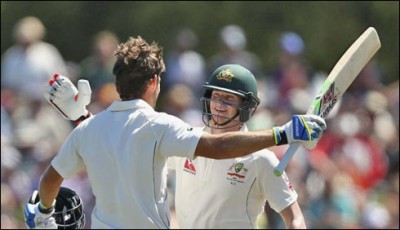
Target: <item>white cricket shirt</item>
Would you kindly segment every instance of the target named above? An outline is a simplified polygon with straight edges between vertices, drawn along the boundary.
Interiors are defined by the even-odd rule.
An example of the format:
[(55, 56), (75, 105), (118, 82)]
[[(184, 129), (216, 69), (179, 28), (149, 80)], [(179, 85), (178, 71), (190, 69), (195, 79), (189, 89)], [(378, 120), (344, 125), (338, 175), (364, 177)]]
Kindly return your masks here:
[(157, 228), (169, 228), (169, 209), (166, 188), (166, 176), (167, 172), (166, 161), (169, 156), (180, 156), (192, 159), (198, 142), (203, 132), (200, 128), (195, 129), (177, 118), (167, 114), (157, 112), (143, 100), (134, 100), (130, 101), (115, 101), (104, 111), (86, 120), (74, 129), (58, 153), (52, 161), (52, 165), (63, 178), (69, 178), (81, 169), (86, 167), (89, 179), (96, 199), (96, 203), (92, 215), (92, 228), (98, 229), (105, 228), (142, 228), (146, 229)]
[[(275, 176), (273, 172), (279, 161), (273, 152), (265, 149), (247, 156), (232, 159), (218, 160), (201, 157), (197, 157), (193, 160), (187, 158), (177, 157), (169, 158), (168, 163), (169, 169), (176, 169), (175, 206), (175, 211), (178, 224), (180, 228), (191, 229), (195, 228), (206, 229), (225, 228), (223, 229), (235, 228), (242, 229), (257, 228), (256, 220), (258, 215), (263, 209), (266, 199), (272, 208), (278, 213), (297, 200), (298, 195), (291, 185), (285, 173), (280, 177)], [(248, 131), (245, 125), (240, 131)]]

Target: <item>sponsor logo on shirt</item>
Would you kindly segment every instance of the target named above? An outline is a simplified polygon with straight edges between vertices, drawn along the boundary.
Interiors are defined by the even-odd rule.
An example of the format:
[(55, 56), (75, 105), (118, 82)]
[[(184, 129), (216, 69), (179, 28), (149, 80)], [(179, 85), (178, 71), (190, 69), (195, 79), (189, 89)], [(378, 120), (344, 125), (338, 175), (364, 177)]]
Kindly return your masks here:
[(248, 170), (249, 169), (245, 168), (244, 163), (233, 163), (229, 168), (228, 170), (226, 179), (229, 180), (232, 185), (234, 185), (238, 183), (244, 183), (245, 178)]
[(190, 173), (194, 175), (196, 175), (196, 170), (194, 165), (192, 161), (193, 160), (187, 159), (186, 158), (186, 162), (185, 160), (183, 171), (189, 172)]

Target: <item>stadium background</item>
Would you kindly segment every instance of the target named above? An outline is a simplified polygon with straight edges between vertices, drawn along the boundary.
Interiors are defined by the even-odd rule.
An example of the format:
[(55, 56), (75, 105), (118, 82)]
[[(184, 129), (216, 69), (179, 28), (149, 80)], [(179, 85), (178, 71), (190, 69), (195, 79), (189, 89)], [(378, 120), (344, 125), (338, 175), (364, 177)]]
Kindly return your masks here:
[[(277, 67), (280, 48), (279, 43), (281, 34), (286, 31), (294, 31), (304, 40), (302, 56), (312, 67), (313, 72), (329, 72), (339, 58), (352, 42), (369, 26), (375, 27), (380, 36), (382, 46), (373, 59), (379, 72), (380, 94), (372, 99), (365, 104), (360, 103), (361, 108), (378, 102), (384, 96), (384, 111), (389, 113), (394, 132), (391, 136), (383, 138), (386, 142), (380, 146), (384, 151), (384, 175), (369, 178), (372, 184), (363, 186), (369, 187), (365, 191), (358, 193), (343, 189), (343, 199), (332, 201), (339, 212), (349, 219), (321, 223), (314, 219), (324, 202), (319, 203), (307, 189), (307, 183), (317, 179), (307, 172), (307, 176), (300, 178), (296, 174), (297, 165), (291, 165), (289, 173), (299, 191), (302, 206), (311, 227), (334, 228), (398, 228), (399, 209), (398, 204), (399, 193), (398, 168), (399, 102), (398, 98), (399, 84), (399, 1), (303, 1), (298, 2), (286, 1), (197, 1), (193, 2), (179, 1), (31, 1), (1, 1), (1, 47), (2, 57), (7, 49), (14, 45), (12, 34), (14, 27), (18, 20), (26, 16), (34, 16), (40, 19), (46, 28), (45, 41), (55, 46), (73, 71), (79, 78), (79, 63), (91, 54), (93, 45), (93, 37), (100, 31), (106, 30), (115, 33), (121, 42), (126, 41), (128, 37), (140, 35), (148, 41), (157, 41), (164, 49), (166, 55), (174, 51), (175, 37), (180, 28), (189, 28), (197, 34), (198, 42), (195, 50), (207, 60), (220, 51), (219, 33), (222, 27), (231, 24), (239, 25), (246, 33), (247, 49), (257, 55), (261, 61), (261, 70), (267, 79)], [(11, 147), (18, 152), (10, 155), (8, 146), (3, 145), (3, 110), (2, 113), (2, 228), (22, 227), (22, 206), (36, 184), (34, 175), (46, 164), (59, 146), (55, 145), (43, 159), (36, 159), (37, 148), (23, 146), (19, 143), (13, 143)], [(22, 123), (14, 113), (20, 104), (10, 105), (10, 94), (4, 93), (2, 84), (2, 107), (6, 108), (12, 129), (17, 130)], [(165, 91), (161, 94), (159, 110), (168, 110), (164, 98), (174, 97)], [(365, 196), (365, 200), (351, 207), (348, 200), (358, 196)], [(278, 227), (280, 223), (272, 223), (277, 219), (271, 218), (263, 226)], [(373, 89), (359, 87), (350, 92), (365, 92)], [(86, 180), (82, 179), (70, 183), (84, 184)], [(40, 127), (40, 123), (34, 118), (29, 120)], [(373, 122), (375, 126), (385, 127), (383, 123)], [(334, 218), (336, 211), (326, 215)], [(310, 171), (322, 171), (314, 166)], [(369, 138), (375, 134), (368, 134)]]

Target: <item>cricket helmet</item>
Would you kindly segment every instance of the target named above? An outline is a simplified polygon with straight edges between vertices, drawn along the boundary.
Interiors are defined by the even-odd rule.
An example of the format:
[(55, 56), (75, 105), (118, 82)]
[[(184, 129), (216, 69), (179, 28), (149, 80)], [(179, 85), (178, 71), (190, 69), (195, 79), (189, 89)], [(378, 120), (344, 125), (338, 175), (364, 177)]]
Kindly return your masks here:
[[(82, 229), (85, 227), (85, 223), (86, 219), (83, 210), (83, 204), (80, 198), (76, 193), (76, 192), (68, 188), (64, 187), (60, 187), (59, 193), (56, 198), (55, 210), (52, 216), (54, 217), (57, 225), (58, 225), (58, 229)], [(34, 204), (40, 201), (39, 194), (36, 189), (29, 200), (29, 203)]]
[[(245, 102), (241, 105), (237, 107), (238, 113), (226, 122), (227, 124), (231, 121), (237, 116), (239, 116), (239, 122), (242, 123), (247, 122), (255, 112), (260, 102), (259, 98), (257, 96), (257, 81), (253, 74), (243, 66), (235, 64), (227, 64), (219, 67), (213, 72), (208, 82), (203, 85), (205, 92), (202, 98), (201, 98), (203, 110), (203, 120), (204, 124), (210, 127), (210, 121), (212, 117), (210, 109), (210, 101), (213, 89), (233, 94), (243, 98)], [(219, 124), (222, 126), (227, 125), (225, 124)]]

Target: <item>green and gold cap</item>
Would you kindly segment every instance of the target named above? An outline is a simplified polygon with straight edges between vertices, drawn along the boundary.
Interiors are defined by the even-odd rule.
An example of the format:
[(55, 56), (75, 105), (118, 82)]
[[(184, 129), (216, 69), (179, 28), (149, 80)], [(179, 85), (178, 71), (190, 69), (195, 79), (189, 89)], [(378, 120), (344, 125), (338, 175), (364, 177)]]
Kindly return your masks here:
[(213, 89), (218, 90), (226, 92), (235, 94), (242, 97), (246, 99), (250, 99), (249, 96), (250, 94), (258, 100), (257, 93), (257, 83), (256, 79), (252, 73), (247, 69), (241, 65), (233, 64), (227, 64), (219, 67), (213, 72), (208, 82), (207, 82), (202, 86), (207, 89), (204, 96), (209, 98)]

